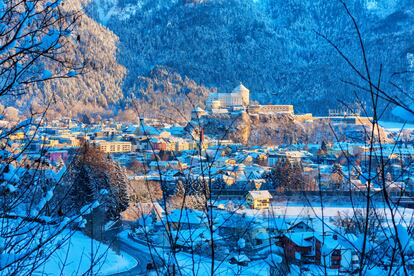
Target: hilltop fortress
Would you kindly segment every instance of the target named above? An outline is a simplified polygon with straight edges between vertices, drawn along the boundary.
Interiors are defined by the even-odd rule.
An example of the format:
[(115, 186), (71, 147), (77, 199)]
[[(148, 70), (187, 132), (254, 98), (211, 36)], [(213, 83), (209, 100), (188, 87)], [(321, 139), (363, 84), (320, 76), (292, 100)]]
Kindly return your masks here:
[(204, 133), (214, 137), (226, 137), (242, 144), (283, 144), (318, 141), (323, 137), (327, 142), (335, 139), (330, 127), (331, 125), (337, 134), (347, 132), (356, 133), (356, 136), (362, 137), (366, 131), (365, 129), (369, 124), (369, 118), (361, 117), (358, 113), (337, 111), (324, 117), (314, 117), (311, 113), (301, 114), (295, 114), (293, 105), (270, 105), (252, 104), (250, 100), (250, 91), (241, 83), (231, 91), (226, 93), (218, 92), (211, 93), (208, 97), (205, 103), (205, 110), (199, 107), (194, 108), (191, 114), (192, 126), (198, 125), (203, 129)]
[(199, 118), (210, 115), (211, 116), (222, 114), (233, 114), (233, 115), (245, 112), (249, 114), (257, 114), (261, 113), (270, 114), (287, 114), (294, 115), (294, 110), (293, 105), (268, 105), (250, 104), (250, 90), (241, 83), (230, 92), (226, 93), (221, 93), (215, 92), (210, 94), (206, 101), (206, 109), (204, 110), (199, 107), (195, 108), (192, 112), (192, 119)]
[(266, 105), (252, 104), (250, 100), (250, 91), (241, 83), (231, 91), (226, 93), (216, 92), (210, 94), (205, 103), (205, 110), (197, 106), (192, 112), (191, 117), (195, 124), (200, 123), (206, 134), (220, 137), (224, 135), (228, 138), (244, 144), (255, 143), (264, 139), (276, 144), (286, 142), (287, 137), (293, 137), (297, 133), (301, 132), (298, 125), (295, 123), (297, 115), (295, 115), (293, 105)]

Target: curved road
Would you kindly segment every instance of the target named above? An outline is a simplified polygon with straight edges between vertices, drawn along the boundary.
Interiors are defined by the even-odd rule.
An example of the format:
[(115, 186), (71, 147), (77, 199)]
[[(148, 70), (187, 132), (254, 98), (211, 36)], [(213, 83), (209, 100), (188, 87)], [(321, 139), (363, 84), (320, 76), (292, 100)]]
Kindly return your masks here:
[(141, 251), (122, 240), (120, 240), (120, 250), (128, 254), (136, 259), (137, 263), (137, 265), (128, 271), (114, 274), (111, 275), (116, 276), (129, 276), (142, 275), (146, 275), (147, 273), (146, 267), (147, 263), (151, 262), (151, 258), (148, 254), (148, 253)]

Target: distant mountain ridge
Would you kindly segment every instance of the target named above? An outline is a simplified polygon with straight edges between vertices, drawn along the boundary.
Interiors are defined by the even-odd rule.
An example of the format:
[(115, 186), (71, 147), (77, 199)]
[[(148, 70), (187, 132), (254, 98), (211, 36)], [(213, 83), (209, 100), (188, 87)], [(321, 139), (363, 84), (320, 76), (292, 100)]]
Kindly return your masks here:
[[(82, 10), (86, 11), (71, 37), (73, 41), (69, 44), (68, 57), (85, 62), (84, 73), (72, 79), (64, 79), (48, 82), (39, 87), (40, 97), (35, 97), (30, 93), (17, 102), (10, 101), (19, 107), (38, 106), (42, 104), (42, 97), (56, 99), (51, 116), (89, 114), (95, 113), (110, 116), (118, 110), (127, 108), (133, 98), (146, 113), (150, 110), (152, 115), (177, 116), (177, 109), (181, 111), (180, 117), (187, 117), (194, 106), (202, 106), (209, 92), (213, 90), (224, 92), (230, 91), (241, 82), (251, 90), (251, 98), (263, 104), (294, 104), (296, 113), (311, 112), (318, 115), (326, 114), (328, 108), (337, 108), (339, 101), (352, 104), (355, 100), (354, 89), (340, 80), (350, 80), (358, 82), (356, 76), (326, 41), (316, 35), (315, 31), (325, 34), (340, 46), (349, 57), (362, 69), (360, 52), (352, 24), (338, 1), (265, 0), (67, 0), (63, 9)], [(391, 74), (395, 72), (414, 71), (414, 0), (349, 0), (348, 6), (359, 22), (367, 48), (372, 76), (377, 77), (380, 64), (384, 65), (382, 88), (391, 88), (390, 81), (399, 84), (407, 91), (413, 91), (413, 74)], [(369, 100), (365, 92), (357, 91), (360, 100)]]
[[(141, 96), (135, 89), (139, 85), (141, 76), (147, 76), (154, 66), (166, 66), (202, 85), (227, 91), (242, 81), (252, 92), (252, 98), (262, 103), (294, 104), (298, 112), (310, 112), (321, 114), (338, 105), (338, 100), (354, 102), (353, 89), (340, 81), (355, 77), (335, 51), (321, 38), (315, 34), (315, 30), (325, 34), (339, 44), (356, 63), (360, 61), (359, 51), (354, 30), (339, 1), (261, 0), (211, 0), (201, 1), (179, 0), (93, 0), (87, 9), (89, 15), (102, 23), (119, 37), (118, 61), (128, 69), (123, 88), (124, 94)], [(410, 63), (408, 56), (414, 52), (414, 28), (414, 0), (352, 0), (347, 3), (360, 24), (369, 53), (373, 75), (377, 75), (379, 64), (384, 63), (384, 77), (391, 76), (392, 72), (406, 71)], [(406, 81), (406, 90), (411, 83)]]

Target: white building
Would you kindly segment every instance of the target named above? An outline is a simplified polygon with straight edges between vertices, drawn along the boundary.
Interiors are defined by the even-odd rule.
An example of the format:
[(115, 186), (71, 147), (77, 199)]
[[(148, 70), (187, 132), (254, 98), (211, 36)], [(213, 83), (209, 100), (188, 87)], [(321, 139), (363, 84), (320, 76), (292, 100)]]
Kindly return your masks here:
[[(262, 105), (256, 104), (250, 105), (250, 90), (240, 83), (232, 92), (228, 93), (211, 93), (208, 98), (206, 102), (206, 110), (215, 114), (224, 114), (230, 111), (240, 111), (244, 110), (251, 114), (263, 113), (272, 114), (282, 113), (287, 114), (294, 114), (294, 109), (293, 105)], [(193, 111), (195, 116), (201, 112)]]
[(206, 104), (208, 109), (213, 110), (218, 110), (224, 108), (238, 107), (241, 106), (247, 107), (249, 104), (250, 91), (242, 84), (240, 84), (229, 93), (211, 93), (208, 98)]

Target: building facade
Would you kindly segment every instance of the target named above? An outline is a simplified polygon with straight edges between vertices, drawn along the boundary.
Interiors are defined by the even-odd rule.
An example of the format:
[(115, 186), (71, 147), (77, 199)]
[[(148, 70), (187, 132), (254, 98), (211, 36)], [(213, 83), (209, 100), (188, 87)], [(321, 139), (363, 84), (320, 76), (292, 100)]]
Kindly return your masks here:
[(248, 107), (249, 103), (250, 95), (250, 91), (242, 84), (240, 84), (229, 93), (211, 93), (208, 98), (206, 104), (208, 109), (213, 110), (213, 109), (230, 108), (240, 106)]
[(121, 141), (99, 141), (96, 143), (100, 151), (107, 153), (124, 153), (131, 152), (132, 150), (132, 146), (131, 142)]
[(261, 190), (259, 191), (249, 191), (249, 192), (246, 196), (246, 202), (250, 208), (255, 209), (268, 209), (270, 205), (270, 201), (272, 198), (271, 194), (266, 190)]
[[(237, 85), (230, 93), (211, 93), (208, 98), (206, 102), (206, 108), (207, 112), (211, 112), (215, 114), (222, 113), (226, 113), (229, 111), (236, 111), (245, 110), (249, 113), (253, 114), (262, 113), (266, 113), (273, 114), (277, 113), (290, 114), (294, 115), (294, 109), (293, 105), (268, 105), (250, 104), (250, 90), (242, 84)], [(198, 108), (192, 111), (192, 115), (193, 119), (196, 117), (200, 117), (206, 114), (204, 110)]]

